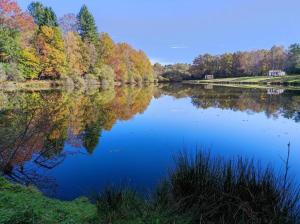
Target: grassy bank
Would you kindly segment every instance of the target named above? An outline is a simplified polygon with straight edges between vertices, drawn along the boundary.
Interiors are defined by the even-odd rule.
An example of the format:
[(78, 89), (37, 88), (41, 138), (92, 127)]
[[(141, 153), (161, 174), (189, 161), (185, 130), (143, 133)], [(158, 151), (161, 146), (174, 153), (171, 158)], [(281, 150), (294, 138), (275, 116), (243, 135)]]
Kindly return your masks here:
[(227, 78), (208, 80), (196, 80), (188, 81), (188, 83), (196, 84), (199, 83), (206, 83), (226, 84), (247, 84), (268, 85), (300, 85), (300, 75), (290, 75), (286, 76), (278, 77), (258, 76), (247, 77)]
[(95, 206), (90, 203), (87, 199), (80, 199), (70, 202), (64, 202), (57, 200), (47, 198), (35, 189), (31, 187), (25, 187), (18, 185), (11, 184), (3, 178), (0, 178), (0, 223), (38, 223), (95, 223), (97, 215), (97, 210)]
[(111, 223), (121, 224), (130, 223), (134, 224), (143, 223), (163, 224), (176, 223), (184, 224), (197, 223), (231, 223), (263, 223), (298, 224), (300, 219), (299, 206), (299, 191), (288, 180), (285, 173), (278, 175), (270, 168), (263, 169), (252, 161), (242, 159), (226, 161), (220, 158), (212, 158), (209, 153), (200, 152), (193, 156), (182, 154), (176, 157), (176, 167), (149, 198), (140, 197), (132, 191), (112, 188), (105, 191), (93, 198), (94, 203), (89, 203), (86, 198), (68, 202), (63, 202), (47, 198), (34, 189), (11, 184), (0, 178), (0, 223)]

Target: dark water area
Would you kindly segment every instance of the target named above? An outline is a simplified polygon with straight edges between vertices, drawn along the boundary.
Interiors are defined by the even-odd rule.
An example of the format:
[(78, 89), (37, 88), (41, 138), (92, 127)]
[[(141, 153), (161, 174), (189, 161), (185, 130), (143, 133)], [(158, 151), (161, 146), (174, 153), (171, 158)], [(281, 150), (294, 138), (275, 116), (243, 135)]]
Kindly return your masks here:
[(143, 193), (151, 191), (168, 173), (173, 164), (173, 156), (184, 150), (192, 154), (197, 149), (210, 150), (213, 155), (231, 158), (240, 157), (257, 159), (263, 165), (272, 165), (279, 171), (284, 165), (281, 159), (287, 156), (287, 144), (291, 142), (290, 174), (299, 183), (300, 157), (300, 91), (280, 89), (254, 89), (203, 85), (196, 86), (180, 84), (142, 87), (125, 87), (106, 90), (95, 89), (74, 91), (8, 92), (0, 92), (0, 164), (1, 174), (12, 181), (27, 185), (34, 185), (48, 196), (65, 200), (69, 200), (82, 196), (89, 196), (96, 192), (100, 192), (110, 185), (126, 185)]

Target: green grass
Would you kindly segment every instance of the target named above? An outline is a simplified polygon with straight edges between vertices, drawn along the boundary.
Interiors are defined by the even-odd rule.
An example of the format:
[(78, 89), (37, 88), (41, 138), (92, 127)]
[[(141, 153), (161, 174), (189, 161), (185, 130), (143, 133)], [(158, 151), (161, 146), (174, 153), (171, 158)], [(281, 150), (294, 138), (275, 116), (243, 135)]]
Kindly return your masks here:
[(83, 198), (70, 202), (64, 202), (57, 200), (47, 198), (35, 189), (31, 187), (25, 187), (15, 184), (11, 184), (3, 178), (0, 178), (0, 224), (9, 224), (13, 223), (15, 224), (32, 223), (59, 224), (64, 223), (68, 224), (75, 223), (97, 223), (97, 210), (95, 206), (91, 204), (88, 200)]
[(225, 224), (267, 224), (271, 223), (278, 224), (298, 224), (300, 219), (299, 204), (299, 191), (286, 177), (286, 173), (277, 175), (271, 168), (263, 168), (251, 160), (238, 159), (232, 160), (226, 160), (212, 157), (209, 153), (197, 152), (193, 157), (183, 153), (175, 158), (175, 167), (151, 196), (145, 198), (128, 189), (109, 188), (93, 198), (93, 204), (86, 199), (79, 199), (71, 202), (67, 202), (46, 198), (35, 189), (12, 184), (1, 178), (0, 183), (0, 223), (86, 223), (139, 224), (147, 223), (152, 224), (200, 224), (220, 223)]
[(217, 83), (222, 84), (220, 83), (227, 84), (258, 84), (262, 85), (269, 84), (280, 85), (278, 84), (285, 85), (300, 85), (300, 75), (290, 75), (286, 76), (278, 77), (258, 76), (246, 77), (228, 78), (225, 78), (209, 80), (201, 80), (189, 81), (189, 83)]

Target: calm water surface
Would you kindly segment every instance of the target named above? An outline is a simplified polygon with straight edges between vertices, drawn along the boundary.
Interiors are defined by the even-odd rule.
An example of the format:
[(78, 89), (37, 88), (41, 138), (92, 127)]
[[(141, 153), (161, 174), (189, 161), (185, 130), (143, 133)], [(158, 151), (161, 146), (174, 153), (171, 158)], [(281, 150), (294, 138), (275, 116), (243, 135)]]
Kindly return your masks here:
[(240, 156), (260, 160), (262, 164), (271, 164), (279, 170), (283, 165), (281, 159), (287, 155), (287, 143), (291, 141), (291, 174), (298, 182), (300, 178), (299, 174), (300, 166), (300, 92), (281, 89), (250, 89), (210, 86), (165, 85), (165, 86), (134, 87), (118, 88), (110, 90), (65, 91), (21, 92), (0, 92), (0, 167), (2, 175), (15, 182), (35, 185), (48, 196), (68, 200), (83, 196), (88, 196), (103, 189), (109, 185), (126, 185), (144, 193), (152, 190), (167, 174), (173, 163), (173, 156), (180, 151), (185, 150), (193, 153), (196, 148), (210, 150), (213, 154), (230, 158)]

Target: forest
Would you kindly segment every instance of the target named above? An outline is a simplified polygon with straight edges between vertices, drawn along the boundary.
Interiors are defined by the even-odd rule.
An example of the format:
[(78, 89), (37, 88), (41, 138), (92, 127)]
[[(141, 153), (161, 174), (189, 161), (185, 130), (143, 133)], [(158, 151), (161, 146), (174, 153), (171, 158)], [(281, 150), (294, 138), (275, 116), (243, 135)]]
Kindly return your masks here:
[(300, 44), (292, 44), (287, 50), (282, 46), (273, 46), (271, 49), (267, 50), (240, 51), (232, 53), (226, 53), (218, 55), (206, 54), (202, 54), (195, 58), (192, 64), (179, 64), (163, 66), (159, 64), (155, 64), (154, 67), (155, 73), (159, 76), (161, 81), (179, 81), (193, 79), (203, 79), (205, 75), (212, 75), (216, 78), (242, 77), (249, 76), (266, 76), (269, 70), (281, 70), (285, 71), (289, 74), (300, 74)]
[(11, 81), (20, 82), (30, 80), (62, 80), (67, 84), (80, 84), (86, 81), (90, 83), (105, 83), (110, 84), (115, 82), (124, 83), (133, 83), (152, 82), (154, 78), (152, 66), (146, 54), (142, 51), (133, 49), (128, 43), (115, 43), (107, 33), (99, 32), (93, 16), (84, 4), (78, 14), (67, 14), (58, 19), (52, 8), (44, 5), (39, 2), (32, 2), (28, 7), (28, 11), (23, 11), (15, 0), (0, 0), (0, 82)]

